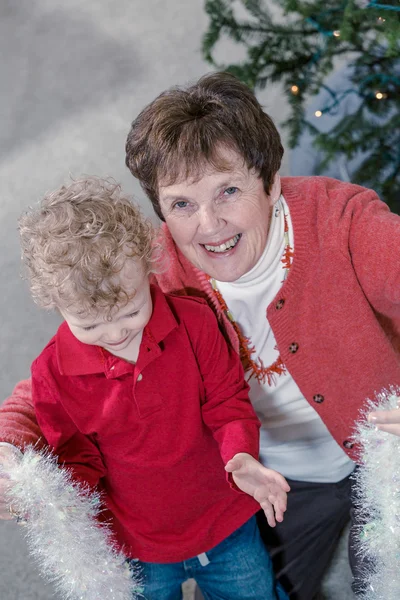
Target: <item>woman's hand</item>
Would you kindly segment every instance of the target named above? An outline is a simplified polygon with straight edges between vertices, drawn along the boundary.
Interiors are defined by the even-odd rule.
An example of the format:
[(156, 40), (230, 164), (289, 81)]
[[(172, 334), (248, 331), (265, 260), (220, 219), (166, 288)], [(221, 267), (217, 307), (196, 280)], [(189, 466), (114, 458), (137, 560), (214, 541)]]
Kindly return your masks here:
[(378, 429), (395, 435), (400, 436), (400, 400), (399, 400), (397, 409), (384, 411), (374, 411), (369, 414), (368, 419), (369, 422), (374, 424)]
[(6, 497), (6, 493), (9, 487), (9, 478), (6, 472), (2, 468), (8, 469), (17, 461), (21, 455), (19, 449), (11, 445), (7, 444), (5, 445), (0, 445), (0, 519), (7, 520), (13, 519), (15, 515), (10, 510), (10, 504)]
[(225, 465), (225, 470), (232, 474), (233, 479), (238, 488), (244, 492), (250, 495), (259, 503), (265, 514), (269, 525), (274, 528), (276, 521), (281, 522), (287, 505), (287, 493), (291, 490), (284, 477), (276, 471), (266, 468), (262, 464), (247, 453), (238, 453)]

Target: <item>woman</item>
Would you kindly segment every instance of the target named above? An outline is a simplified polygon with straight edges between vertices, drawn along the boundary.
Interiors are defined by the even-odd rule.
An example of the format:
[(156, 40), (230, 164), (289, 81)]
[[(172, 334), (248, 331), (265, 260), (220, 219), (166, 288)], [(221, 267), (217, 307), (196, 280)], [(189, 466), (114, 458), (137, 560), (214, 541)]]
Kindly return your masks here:
[[(284, 474), (291, 487), (285, 521), (272, 531), (259, 514), (259, 526), (274, 559), (276, 572), (293, 600), (313, 599), (351, 508), (351, 475), (357, 459), (357, 449), (352, 439), (353, 425), (366, 398), (385, 387), (400, 384), (400, 219), (370, 190), (326, 178), (279, 178), (279, 169), (283, 151), (276, 128), (247, 87), (228, 74), (218, 73), (205, 76), (188, 89), (170, 89), (145, 108), (133, 123), (126, 145), (126, 162), (133, 175), (137, 177), (163, 223), (164, 244), (171, 260), (168, 270), (156, 278), (164, 292), (204, 296), (215, 310), (227, 339), (241, 355), (251, 389), (251, 400), (262, 423), (260, 458), (265, 465)], [(22, 382), (4, 405), (0, 433), (5, 442), (31, 443), (40, 435), (30, 405), (29, 382)], [(383, 416), (393, 422), (387, 429), (400, 436), (400, 419), (395, 411)], [(375, 414), (377, 424), (383, 415)]]

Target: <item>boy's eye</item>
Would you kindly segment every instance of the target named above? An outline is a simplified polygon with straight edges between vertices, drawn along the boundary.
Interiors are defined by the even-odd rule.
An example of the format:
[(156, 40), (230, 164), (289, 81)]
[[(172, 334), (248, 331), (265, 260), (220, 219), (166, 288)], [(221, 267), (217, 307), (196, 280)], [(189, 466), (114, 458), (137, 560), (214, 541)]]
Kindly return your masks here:
[(139, 311), (134, 311), (136, 312), (133, 312), (127, 315), (128, 319), (129, 318), (133, 317), (139, 314)]
[(232, 195), (238, 191), (238, 188), (233, 186), (229, 186), (231, 187), (226, 188), (224, 192), (224, 193), (228, 195)]
[(82, 328), (86, 331), (90, 331), (96, 328), (98, 326), (96, 325), (90, 325), (92, 326), (87, 326)]

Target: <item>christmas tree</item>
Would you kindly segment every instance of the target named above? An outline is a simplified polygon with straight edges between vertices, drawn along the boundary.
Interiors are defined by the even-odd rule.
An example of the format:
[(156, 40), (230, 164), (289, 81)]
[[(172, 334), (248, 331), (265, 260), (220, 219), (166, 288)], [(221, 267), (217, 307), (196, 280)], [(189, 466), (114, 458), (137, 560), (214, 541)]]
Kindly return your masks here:
[[(316, 173), (321, 175), (329, 164), (341, 157), (348, 161), (358, 158), (357, 166), (351, 174), (351, 181), (374, 189), (396, 212), (400, 211), (400, 0), (375, 1), (355, 0), (226, 0), (206, 0), (205, 7), (211, 21), (203, 40), (203, 52), (206, 59), (219, 69), (231, 72), (253, 89), (263, 88), (270, 82), (281, 82), (290, 105), (290, 116), (282, 125), (288, 128), (290, 148), (295, 148), (304, 130), (309, 132), (320, 157)], [(246, 58), (239, 64), (220, 65), (215, 57), (218, 42), (228, 37), (245, 48)], [(345, 89), (339, 90), (329, 86), (329, 76), (336, 68), (341, 57), (346, 60), (349, 75)], [(353, 112), (346, 111), (327, 132), (318, 127), (318, 119), (324, 115), (340, 114), (340, 108), (350, 95), (354, 96)], [(306, 102), (323, 90), (326, 98), (311, 119), (306, 117)], [(280, 15), (273, 17), (268, 7), (272, 2), (280, 10)], [(237, 7), (245, 10), (247, 16), (238, 16)]]

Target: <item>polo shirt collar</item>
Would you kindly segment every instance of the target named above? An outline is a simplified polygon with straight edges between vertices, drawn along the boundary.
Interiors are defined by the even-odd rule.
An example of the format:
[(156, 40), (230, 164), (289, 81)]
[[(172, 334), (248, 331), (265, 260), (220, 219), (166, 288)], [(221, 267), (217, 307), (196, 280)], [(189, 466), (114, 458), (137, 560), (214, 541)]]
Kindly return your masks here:
[[(58, 367), (62, 375), (71, 376), (86, 375), (100, 373), (105, 373), (107, 377), (119, 376), (126, 372), (131, 372), (134, 365), (110, 353), (98, 346), (84, 344), (74, 337), (65, 321), (59, 328), (55, 338)], [(151, 284), (151, 293), (153, 304), (153, 311), (149, 322), (144, 330), (138, 358), (139, 363), (143, 347), (146, 347), (147, 353), (152, 352), (160, 353), (159, 345), (171, 331), (178, 326), (178, 322), (170, 307), (167, 299), (157, 286)]]

